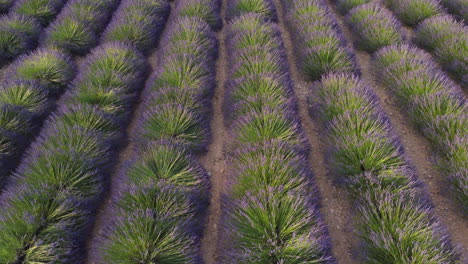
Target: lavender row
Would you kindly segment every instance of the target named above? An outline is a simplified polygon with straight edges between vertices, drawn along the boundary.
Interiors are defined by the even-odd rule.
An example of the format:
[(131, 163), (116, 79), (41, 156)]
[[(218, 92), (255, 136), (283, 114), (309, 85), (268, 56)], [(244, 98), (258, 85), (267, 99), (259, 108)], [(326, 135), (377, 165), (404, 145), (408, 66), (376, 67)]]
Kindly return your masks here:
[(228, 37), (230, 78), (227, 84), (226, 107), (227, 123), (234, 139), (230, 169), (230, 196), (226, 203), (228, 210), (225, 228), (230, 242), (224, 259), (225, 263), (333, 263), (329, 249), (329, 240), (326, 228), (318, 211), (318, 194), (312, 181), (306, 158), (308, 147), (301, 130), (290, 78), (279, 30), (275, 24), (266, 21), (264, 14), (250, 12), (234, 18), (229, 25)]
[(276, 21), (277, 17), (275, 6), (272, 0), (233, 0), (228, 2), (228, 7), (227, 5), (228, 14), (231, 19), (244, 14), (249, 13), (255, 13), (261, 15), (266, 19)]
[(456, 79), (464, 85), (468, 85), (468, 30), (463, 22), (458, 22), (455, 18), (450, 15), (446, 15), (439, 0), (391, 0), (386, 3), (397, 17), (404, 23), (412, 27), (416, 27), (415, 43), (419, 46), (434, 54), (436, 58), (448, 72), (452, 73)]
[[(464, 143), (467, 132), (466, 114), (464, 110), (466, 106), (464, 95), (459, 92), (459, 87), (448, 78), (434, 63), (428, 54), (404, 44), (399, 39), (378, 46), (382, 49), (377, 54), (387, 49), (386, 45), (392, 45), (394, 51), (388, 51), (388, 55), (385, 59), (396, 63), (394, 71), (381, 69), (375, 72), (380, 76), (387, 70), (391, 82), (380, 80), (384, 85), (390, 88), (406, 102), (414, 105), (408, 113), (414, 120), (439, 152), (442, 159), (442, 166), (450, 180), (449, 184), (454, 188), (456, 197), (461, 203), (465, 211), (467, 207), (466, 201), (468, 186), (466, 167), (468, 156), (462, 151), (465, 147)], [(373, 23), (367, 24), (360, 14), (368, 14), (367, 10), (374, 9), (375, 4), (363, 4), (352, 9), (348, 15), (348, 21), (353, 25), (358, 24), (362, 25), (361, 30), (367, 33), (370, 28), (374, 27)], [(436, 43), (444, 38), (444, 34), (441, 30), (438, 37), (436, 33), (431, 37), (425, 33), (428, 43)], [(405, 59), (399, 64), (395, 62), (406, 57), (408, 53), (419, 54), (419, 58), (414, 62), (410, 62)], [(431, 24), (431, 20), (442, 21), (437, 17), (427, 19), (420, 24), (419, 35), (423, 34), (426, 23)], [(380, 19), (389, 18), (393, 15), (386, 10), (382, 12)], [(394, 22), (394, 29), (400, 29), (398, 23)], [(384, 6), (378, 9), (384, 10)], [(462, 109), (461, 113), (457, 109)], [(425, 111), (423, 115), (420, 111)]]
[[(409, 166), (397, 137), (392, 132), (391, 125), (382, 110), (379, 102), (368, 87), (355, 74), (332, 70), (321, 75), (320, 81), (313, 84), (311, 90), (317, 95), (320, 117), (326, 126), (329, 139), (329, 162), (335, 175), (351, 194), (357, 206), (356, 214), (357, 218), (356, 225), (359, 237), (365, 242), (361, 256), (366, 263), (395, 263), (401, 260), (410, 263), (455, 263), (457, 257), (449, 242), (445, 231), (434, 217), (431, 204), (427, 199), (427, 194)], [(302, 43), (310, 38), (303, 38), (303, 32), (313, 31), (316, 25), (307, 23), (312, 18), (329, 11), (324, 1), (310, 0), (300, 0), (288, 5), (290, 23), (301, 29), (295, 31), (297, 40)], [(374, 4), (364, 4), (352, 10), (352, 16), (364, 17), (358, 13), (364, 13), (370, 8), (373, 13), (370, 20), (364, 19), (362, 25), (375, 26), (375, 21), (380, 21), (384, 25), (390, 25), (383, 19), (387, 14)], [(369, 31), (364, 31), (362, 35), (369, 36)], [(326, 23), (330, 18), (324, 18)]]
[(409, 167), (397, 138), (393, 134), (389, 123), (374, 95), (357, 77), (349, 74), (336, 74), (332, 73), (323, 77), (320, 83), (315, 85), (320, 105), (322, 119), (326, 124), (331, 146), (329, 163), (333, 165), (334, 171), (349, 191), (356, 202), (357, 229), (359, 236), (365, 243), (362, 256), (366, 263), (395, 263), (402, 259), (410, 263), (457, 263), (457, 256), (448, 239), (447, 232), (436, 218), (426, 192)]
[[(105, 180), (110, 171), (114, 161), (113, 157), (123, 137), (124, 126), (127, 121), (131, 104), (122, 104), (126, 101), (134, 101), (136, 93), (144, 80), (146, 64), (143, 56), (132, 47), (118, 43), (109, 43), (96, 48), (86, 59), (83, 70), (74, 85), (73, 91), (66, 96), (66, 101), (48, 122), (14, 177), (15, 181), (10, 184), (1, 198), (1, 202), (4, 212), (0, 220), (0, 249), (0, 262), (7, 263), (33, 262), (38, 263), (79, 263), (83, 258), (85, 238), (90, 229), (97, 204), (103, 192)], [(89, 100), (94, 98), (103, 99), (103, 95), (114, 100)], [(105, 107), (99, 102), (108, 102)], [(99, 89), (107, 93), (101, 94)]]
[[(203, 217), (208, 201), (208, 180), (206, 171), (196, 162), (192, 154), (204, 150), (209, 138), (209, 128), (208, 124), (210, 109), (209, 101), (214, 87), (214, 62), (217, 52), (217, 44), (214, 33), (209, 25), (218, 14), (211, 1), (186, 1), (178, 3), (174, 19), (161, 43), (161, 54), (158, 60), (158, 67), (147, 82), (148, 95), (145, 102), (146, 111), (138, 121), (138, 134), (135, 158), (126, 166), (124, 176), (128, 186), (122, 191), (114, 209), (119, 219), (112, 224), (108, 230), (108, 240), (102, 250), (102, 254), (108, 263), (127, 263), (135, 261), (141, 263), (201, 263), (200, 245)], [(199, 6), (203, 13), (192, 13), (187, 11)], [(216, 28), (216, 22), (212, 26)]]
[(2, 15), (0, 18), (0, 59), (3, 61), (10, 60), (15, 58), (26, 51), (31, 50), (37, 45), (38, 38), (44, 27), (48, 25), (56, 16), (65, 4), (67, 0), (17, 0), (8, 14)]
[(468, 208), (468, 155), (467, 151), (468, 119), (467, 113), (468, 105), (464, 97), (459, 91), (454, 83), (442, 73), (432, 61), (430, 55), (419, 49), (406, 45), (392, 45), (381, 50), (374, 55), (374, 63), (377, 73), (382, 77), (381, 82), (399, 96), (404, 104), (408, 113), (423, 133), (434, 145), (443, 159), (441, 166), (446, 173), (455, 192), (455, 196), (460, 202), (466, 212)]
[[(72, 80), (76, 72), (75, 65), (72, 59), (64, 53), (73, 51), (62, 45), (54, 45), (51, 47), (41, 48), (18, 58), (5, 70), (4, 82), (1, 86), (0, 92), (2, 96), (0, 103), (2, 124), (0, 123), (1, 138), (0, 159), (2, 178), (6, 177), (12, 169), (16, 167), (23, 151), (27, 148), (41, 126), (43, 120), (54, 110), (57, 100), (66, 89)], [(94, 10), (99, 5), (94, 2), (71, 0), (62, 10), (56, 21), (46, 32), (53, 33), (53, 29), (65, 19), (79, 16), (83, 22), (86, 17), (93, 17), (96, 30), (102, 30), (107, 20), (110, 11)], [(114, 0), (100, 3), (100, 8), (109, 8), (118, 2)], [(80, 44), (79, 40), (71, 38), (68, 43), (75, 46)], [(65, 32), (74, 33), (74, 29), (65, 29)], [(99, 11), (102, 16), (96, 16), (96, 11)], [(0, 179), (2, 184), (4, 179)]]
[(23, 15), (32, 18), (36, 19), (43, 27), (47, 26), (57, 15), (68, 0), (16, 0), (9, 13), (14, 13), (19, 15)]
[(148, 53), (158, 39), (161, 28), (166, 22), (170, 7), (169, 2), (161, 0), (154, 1), (142, 0), (123, 0), (119, 8), (114, 15), (109, 25), (103, 34), (102, 39), (103, 42), (112, 41), (118, 41), (132, 44), (140, 51), (144, 53)]
[(9, 172), (17, 166), (20, 158), (23, 153), (37, 133), (41, 126), (43, 121), (51, 112), (55, 108), (55, 104), (58, 98), (64, 91), (72, 81), (76, 71), (75, 65), (70, 57), (58, 50), (53, 49), (39, 49), (29, 54), (22, 56), (6, 69), (5, 77), (0, 85), (0, 172), (0, 184), (4, 183)]
[[(134, 104), (145, 79), (148, 66), (142, 53), (132, 45), (116, 42), (101, 44), (86, 58), (72, 88), (65, 96), (58, 112), (50, 118), (15, 175), (14, 180), (8, 187), (0, 200), (5, 212), (0, 219), (0, 249), (0, 262), (5, 263), (33, 262), (46, 263), (81, 263), (85, 255), (85, 241), (92, 225), (97, 206), (106, 186), (106, 181), (115, 162), (115, 156), (125, 137), (124, 132)], [(161, 8), (153, 2), (145, 6), (139, 5), (146, 10)], [(153, 25), (161, 31), (162, 25)]]
[(346, 17), (347, 23), (350, 25), (352, 33), (356, 35), (355, 41), (356, 47), (371, 53), (385, 46), (396, 43), (401, 43), (405, 41), (405, 36), (402, 30), (402, 26), (400, 23), (387, 8), (377, 3), (370, 3), (357, 6), (350, 10)]
[(464, 88), (468, 87), (468, 27), (461, 22), (456, 21), (451, 15), (443, 15), (429, 18), (422, 22), (416, 27), (414, 41), (418, 46), (425, 49), (426, 51), (431, 52), (447, 71), (454, 75), (454, 76)]
[(284, 4), (288, 6), (287, 21), (289, 21), (289, 27), (295, 32), (296, 54), (299, 59), (299, 68), (308, 80), (313, 81), (317, 80), (323, 75), (329, 72), (356, 72), (356, 68), (354, 56), (350, 50), (339, 29), (333, 15), (323, 2), (319, 1), (293, 1), (283, 0)]
[(116, 0), (106, 0), (102, 1), (88, 0), (70, 0), (64, 7), (56, 19), (45, 31), (40, 40), (41, 45), (49, 47), (53, 46), (69, 53), (76, 55), (82, 55), (88, 53), (90, 49), (98, 43), (100, 33), (103, 31), (109, 20), (113, 11), (114, 11), (120, 1)]
[(221, 10), (221, 0), (192, 0), (190, 1), (184, 0), (182, 1), (177, 1), (176, 6), (176, 12), (181, 16), (188, 17), (199, 18), (203, 20), (210, 25), (211, 28), (216, 31), (222, 27)]

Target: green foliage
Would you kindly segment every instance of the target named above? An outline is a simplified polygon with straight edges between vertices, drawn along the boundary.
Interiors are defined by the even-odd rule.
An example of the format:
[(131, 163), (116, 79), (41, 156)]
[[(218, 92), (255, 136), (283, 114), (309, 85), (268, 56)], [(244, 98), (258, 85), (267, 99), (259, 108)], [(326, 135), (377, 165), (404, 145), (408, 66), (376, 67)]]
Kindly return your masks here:
[(104, 135), (106, 137), (115, 135), (119, 128), (115, 122), (102, 112), (97, 109), (93, 107), (80, 107), (67, 112), (61, 114), (56, 117), (59, 123), (71, 127), (80, 127), (87, 131), (93, 132)]
[(382, 47), (397, 43), (401, 43), (403, 40), (403, 36), (401, 32), (400, 27), (397, 21), (389, 11), (383, 7), (377, 4), (364, 4), (351, 10), (347, 17), (347, 19), (353, 28), (353, 32), (357, 35), (357, 45), (359, 48), (372, 53)]
[(367, 242), (368, 262), (377, 264), (396, 263), (434, 264), (443, 263), (454, 263), (455, 259), (454, 253), (445, 246), (442, 237), (434, 236), (434, 230), (438, 228), (435, 221), (428, 213), (428, 208), (417, 204), (417, 202), (409, 198), (399, 195), (393, 195), (386, 192), (370, 192), (363, 195), (364, 199), (358, 208), (358, 212), (360, 215), (360, 235), (363, 240)]
[(199, 188), (204, 185), (204, 183), (200, 172), (189, 159), (188, 153), (183, 149), (173, 146), (175, 145), (161, 143), (156, 141), (156, 142), (150, 144), (144, 149), (140, 159), (129, 168), (128, 177), (131, 182), (139, 186), (144, 186), (153, 183), (161, 182), (187, 190)]
[(58, 12), (57, 5), (60, 1), (54, 0), (27, 0), (22, 2), (14, 7), (14, 11), (19, 14), (20, 14), (37, 19), (41, 24), (41, 25), (45, 26), (56, 16)]
[(156, 107), (155, 109), (146, 115), (145, 122), (143, 126), (143, 136), (149, 140), (168, 139), (183, 144), (187, 144), (193, 146), (198, 146), (203, 143), (208, 132), (203, 126), (199, 117), (191, 110), (177, 104), (170, 104)]
[(14, 73), (15, 77), (27, 80), (36, 80), (52, 93), (56, 93), (64, 88), (71, 80), (74, 76), (74, 71), (73, 66), (70, 60), (58, 51), (53, 49), (46, 50), (42, 49), (34, 52), (22, 58), (15, 66)]
[(334, 72), (350, 72), (354, 70), (354, 65), (351, 60), (349, 56), (343, 48), (330, 44), (326, 44), (318, 47), (311, 48), (303, 58), (303, 70), (307, 77), (311, 80), (317, 80), (323, 75), (327, 73)]
[(238, 16), (249, 13), (256, 13), (261, 15), (265, 17), (266, 18), (273, 18), (275, 15), (273, 9), (273, 8), (267, 0), (233, 0), (233, 2), (232, 6), (230, 10), (233, 16)]
[(25, 183), (31, 188), (39, 188), (44, 184), (61, 192), (65, 192), (74, 197), (79, 197), (83, 199), (95, 198), (100, 192), (100, 178), (94, 168), (86, 161), (84, 156), (74, 154), (74, 152), (60, 153), (61, 150), (56, 150), (44, 155), (40, 155), (34, 163), (28, 166), (26, 170), (22, 174), (23, 178), (20, 180)]
[(434, 16), (442, 12), (439, 1), (435, 0), (391, 0), (389, 4), (392, 9), (398, 18), (404, 23), (410, 26), (414, 26), (416, 25), (425, 19)]
[(47, 93), (36, 84), (32, 82), (17, 82), (4, 85), (0, 86), (0, 105), (8, 105), (17, 106), (25, 109), (31, 112), (35, 113), (39, 112), (43, 110), (48, 101)]
[(136, 212), (130, 216), (126, 217), (119, 221), (105, 248), (105, 258), (110, 263), (132, 264), (145, 263), (178, 264), (190, 264), (194, 263), (193, 257), (196, 248), (193, 238), (182, 231), (171, 221), (167, 219), (159, 217), (155, 217), (152, 213), (148, 212)]
[(28, 133), (32, 124), (30, 119), (19, 109), (15, 107), (8, 106), (0, 107), (0, 128), (8, 131), (12, 131), (21, 134)]
[(270, 140), (282, 140), (291, 143), (300, 143), (301, 140), (297, 132), (297, 125), (288, 118), (283, 113), (273, 110), (266, 110), (261, 113), (251, 113), (237, 123), (235, 129), (237, 131), (237, 140), (241, 143), (257, 143)]
[(234, 263), (281, 263), (304, 264), (327, 263), (327, 258), (323, 256), (323, 252), (318, 238), (320, 233), (320, 225), (316, 220), (316, 214), (314, 210), (310, 209), (304, 197), (290, 194), (278, 196), (276, 190), (270, 189), (254, 195), (249, 195), (241, 200), (238, 206), (230, 213), (232, 220), (231, 224), (233, 227), (232, 233), (234, 250), (232, 258)]
[(360, 5), (373, 2), (373, 0), (338, 0), (337, 3), (338, 10), (343, 14), (345, 14), (355, 7), (360, 6)]
[(46, 45), (53, 46), (72, 53), (76, 53), (80, 54), (85, 52), (96, 42), (97, 38), (92, 30), (89, 25), (70, 17), (66, 18), (55, 24), (53, 24), (45, 40)]

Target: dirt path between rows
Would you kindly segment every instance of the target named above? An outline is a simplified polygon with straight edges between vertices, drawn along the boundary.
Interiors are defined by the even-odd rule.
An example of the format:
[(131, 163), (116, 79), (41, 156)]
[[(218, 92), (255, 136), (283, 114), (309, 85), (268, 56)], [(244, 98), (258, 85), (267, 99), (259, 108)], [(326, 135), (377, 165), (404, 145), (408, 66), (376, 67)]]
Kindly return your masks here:
[(216, 81), (217, 83), (213, 99), (212, 109), (213, 114), (210, 126), (212, 134), (212, 141), (208, 148), (207, 152), (200, 160), (204, 167), (210, 174), (211, 189), (210, 204), (208, 209), (207, 222), (201, 245), (202, 254), (205, 264), (211, 264), (220, 263), (220, 253), (221, 219), (223, 214), (222, 205), (222, 198), (225, 193), (226, 173), (225, 143), (230, 138), (224, 125), (224, 114), (223, 110), (225, 91), (225, 83), (227, 79), (227, 65), (226, 36), (226, 0), (222, 0), (221, 14), (223, 22), (223, 28), (217, 33), (219, 48), (218, 59), (216, 65)]
[[(456, 202), (449, 196), (450, 192), (448, 189), (448, 180), (442, 171), (432, 162), (434, 159), (434, 152), (429, 141), (419, 132), (407, 114), (399, 103), (399, 99), (391, 92), (376, 81), (377, 77), (373, 75), (371, 67), (371, 55), (365, 52), (355, 50), (357, 62), (362, 72), (362, 78), (374, 92), (380, 100), (380, 104), (387, 115), (394, 130), (401, 142), (404, 150), (410, 161), (411, 165), (415, 170), (419, 179), (424, 183), (431, 200), (434, 205), (434, 211), (435, 215), (448, 230), (452, 240), (456, 245), (460, 247), (464, 263), (468, 263), (468, 222), (461, 213), (461, 210), (456, 206)], [(347, 40), (352, 43), (353, 37), (341, 16), (335, 10), (332, 3), (329, 3), (331, 10), (335, 11), (338, 23)]]
[(287, 53), (288, 61), (290, 68), (291, 76), (294, 82), (294, 91), (297, 99), (301, 123), (310, 145), (312, 146), (309, 157), (309, 161), (320, 193), (322, 197), (322, 206), (320, 210), (328, 229), (331, 238), (333, 255), (339, 264), (355, 264), (360, 263), (353, 256), (353, 249), (357, 242), (352, 229), (351, 216), (351, 203), (345, 190), (336, 187), (326, 165), (325, 158), (327, 149), (323, 141), (323, 126), (318, 120), (312, 119), (309, 113), (310, 107), (306, 99), (310, 96), (309, 85), (304, 79), (298, 69), (296, 55), (294, 52), (293, 37), (285, 20), (285, 13), (284, 8), (280, 0), (274, 0), (277, 9), (279, 25), (282, 37)]
[[(127, 139), (129, 140), (127, 145), (122, 149), (118, 157), (118, 161), (115, 166), (115, 170), (110, 176), (108, 187), (96, 214), (96, 218), (93, 227), (92, 231), (87, 242), (86, 249), (87, 255), (85, 264), (99, 264), (103, 263), (101, 248), (106, 239), (106, 227), (111, 224), (115, 218), (113, 207), (114, 203), (118, 200), (120, 191), (124, 189), (126, 183), (124, 171), (126, 162), (130, 160), (136, 147), (134, 139), (137, 132), (138, 121), (141, 115), (146, 109), (145, 102), (151, 98), (147, 96), (150, 92), (146, 84), (141, 91), (130, 120), (131, 120), (126, 130)], [(159, 42), (147, 58), (151, 68), (149, 74), (155, 71), (158, 64), (158, 58), (160, 54)], [(170, 24), (174, 19), (174, 2), (171, 2), (171, 10), (164, 29), (161, 33), (159, 40), (163, 39)]]

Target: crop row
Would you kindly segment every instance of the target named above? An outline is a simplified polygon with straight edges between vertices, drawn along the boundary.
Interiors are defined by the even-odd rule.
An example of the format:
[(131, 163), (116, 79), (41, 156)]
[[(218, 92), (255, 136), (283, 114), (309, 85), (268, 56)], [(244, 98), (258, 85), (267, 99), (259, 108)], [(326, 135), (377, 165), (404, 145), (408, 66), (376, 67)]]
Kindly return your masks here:
[(468, 87), (468, 27), (461, 22), (456, 21), (451, 15), (442, 15), (429, 18), (420, 23), (416, 29), (414, 41), (418, 46), (435, 55), (436, 58), (448, 72), (452, 73), (463, 87)]
[[(59, 109), (46, 123), (43, 130), (14, 176), (14, 180), (5, 191), (1, 198), (1, 204), (4, 211), (0, 219), (0, 263), (55, 263), (77, 263), (82, 260), (86, 235), (90, 230), (96, 208), (106, 185), (106, 179), (115, 161), (114, 157), (124, 138), (124, 130), (146, 74), (147, 64), (142, 54), (131, 45), (118, 42), (104, 43), (93, 50), (86, 58), (72, 87), (64, 97), (63, 102)], [(167, 10), (168, 5), (166, 1), (157, 2), (137, 3), (144, 10), (151, 14), (166, 14), (160, 10)], [(153, 25), (161, 31), (163, 25)]]
[(458, 22), (453, 16), (445, 14), (440, 2), (435, 0), (391, 0), (385, 1), (386, 6), (392, 10), (395, 15), (394, 17), (390, 11), (376, 1), (372, 0), (341, 0), (337, 1), (337, 9), (345, 14), (349, 12), (348, 19), (354, 29), (353, 33), (360, 34), (358, 41), (363, 43), (362, 49), (373, 52), (379, 48), (393, 43), (402, 42), (405, 37), (402, 30), (402, 25), (398, 22), (397, 18), (404, 24), (415, 28), (414, 43), (432, 53), (447, 71), (453, 74), (463, 85), (467, 85), (468, 74), (467, 49), (468, 38), (467, 29), (463, 22)]
[(0, 18), (0, 58), (2, 61), (16, 58), (19, 55), (34, 48), (38, 41), (39, 36), (45, 26), (47, 26), (56, 16), (66, 2), (66, 0), (17, 0), (8, 14), (2, 15)]
[(160, 30), (165, 23), (167, 18), (169, 7), (169, 3), (166, 1), (155, 1), (143, 0), (133, 1), (127, 0), (122, 3), (120, 8), (117, 10), (110, 23), (103, 34), (102, 41), (119, 41), (132, 43), (140, 52), (147, 53), (154, 46), (154, 42), (158, 40)]
[[(15, 175), (15, 183), (8, 186), (2, 199), (2, 206), (5, 210), (0, 223), (1, 237), (0, 247), (5, 250), (0, 251), (0, 259), (2, 263), (15, 263), (19, 261), (40, 262), (61, 261), (68, 263), (79, 257), (79, 251), (82, 247), (82, 234), (88, 227), (97, 201), (102, 191), (104, 177), (111, 162), (110, 155), (118, 140), (122, 138), (122, 119), (115, 114), (107, 113), (103, 107), (81, 99), (79, 95), (84, 95), (85, 99), (99, 95), (92, 88), (106, 87), (110, 90), (120, 88), (121, 94), (115, 98), (121, 100), (137, 88), (143, 76), (145, 65), (143, 57), (129, 46), (115, 43), (111, 43), (96, 48), (85, 62), (87, 69), (80, 73), (79, 81), (75, 84), (75, 94), (67, 96), (67, 101), (55, 115), (45, 124), (45, 128)], [(120, 81), (122, 86), (107, 86), (108, 81)], [(115, 104), (120, 110), (128, 110), (119, 105)], [(127, 77), (124, 82), (116, 77)], [(105, 73), (110, 77), (105, 79), (101, 78)], [(91, 84), (94, 80), (99, 83)]]
[[(231, 152), (232, 158), (230, 166), (230, 194), (226, 206), (228, 211), (225, 231), (229, 238), (229, 249), (225, 261), (229, 263), (328, 263), (332, 261), (329, 249), (329, 241), (327, 232), (318, 211), (318, 194), (315, 189), (307, 163), (307, 147), (298, 118), (297, 108), (288, 71), (284, 49), (278, 27), (271, 20), (272, 10), (258, 9), (262, 1), (249, 1), (256, 4), (244, 9), (237, 15), (238, 5), (234, 5), (237, 16), (233, 18), (228, 26), (229, 80), (227, 84), (226, 102), (226, 118), (234, 141)], [(264, 1), (263, 5), (268, 6), (269, 1)]]
[(264, 16), (264, 17), (273, 21), (277, 21), (277, 16), (275, 6), (272, 0), (231, 0), (233, 1), (228, 1), (227, 5), (228, 14), (231, 19), (237, 16), (245, 14), (250, 12), (258, 14)]
[[(6, 69), (3, 82), (0, 86), (0, 117), (1, 121), (0, 126), (0, 163), (2, 167), (2, 178), (12, 169), (16, 167), (17, 163), (23, 152), (37, 133), (43, 121), (51, 112), (54, 108), (57, 100), (70, 84), (76, 73), (76, 66), (72, 59), (66, 53), (75, 51), (72, 47), (83, 45), (83, 40), (72, 37), (67, 37), (60, 39), (54, 37), (62, 22), (69, 18), (74, 19), (79, 16), (78, 25), (86, 25), (86, 17), (90, 18), (95, 26), (96, 33), (102, 29), (108, 20), (112, 8), (118, 1), (110, 0), (97, 5), (95, 1), (70, 0), (65, 6), (57, 19), (46, 32), (45, 42), (51, 44), (19, 57)], [(65, 36), (74, 32), (73, 28), (62, 28)], [(106, 8), (105, 12), (99, 8)], [(98, 17), (95, 12), (100, 13)]]
[(63, 92), (73, 79), (76, 72), (75, 65), (69, 56), (55, 49), (39, 49), (34, 52), (23, 56), (17, 59), (6, 71), (5, 76), (0, 85), (0, 160), (2, 177), (1, 182), (3, 185), (5, 176), (10, 170), (15, 168), (23, 152), (37, 133), (45, 117), (47, 117), (54, 108), (57, 99)]
[(91, 48), (97, 45), (100, 34), (107, 24), (112, 14), (119, 2), (118, 0), (103, 0), (99, 1), (91, 0), (69, 0), (56, 19), (45, 31), (40, 40), (42, 46), (55, 47), (72, 54), (77, 55), (82, 55), (88, 53)]
[(468, 29), (463, 22), (457, 22), (453, 16), (445, 14), (440, 2), (435, 0), (391, 0), (386, 2), (388, 6), (403, 23), (412, 27), (417, 26), (416, 30), (415, 43), (433, 54), (446, 70), (450, 72), (465, 85), (468, 85)]
[(444, 159), (441, 166), (446, 172), (454, 188), (456, 198), (460, 201), (465, 210), (468, 210), (468, 147), (467, 143), (468, 127), (468, 104), (454, 83), (443, 74), (431, 60), (430, 55), (419, 49), (406, 45), (392, 45), (381, 50), (375, 54), (375, 68), (381, 77), (381, 82), (401, 98), (403, 105), (408, 106), (407, 111), (414, 121), (431, 141)]
[[(137, 151), (134, 159), (126, 166), (124, 174), (127, 187), (122, 191), (115, 210), (119, 217), (108, 230), (109, 237), (103, 248), (103, 255), (109, 263), (197, 263), (201, 260), (200, 249), (200, 239), (203, 223), (203, 217), (208, 201), (208, 180), (206, 171), (197, 163), (192, 154), (204, 150), (210, 135), (208, 123), (210, 111), (209, 100), (215, 85), (214, 78), (215, 66), (213, 62), (217, 54), (217, 41), (209, 23), (215, 28), (219, 27), (219, 11), (216, 7), (216, 1), (210, 0), (180, 1), (174, 12), (175, 16), (163, 38), (157, 68), (148, 81), (145, 105), (146, 110), (138, 121)], [(198, 11), (192, 12), (195, 7)]]
[(356, 72), (355, 58), (339, 30), (333, 14), (318, 1), (290, 1), (288, 4), (290, 10), (287, 14), (287, 19), (290, 23), (289, 27), (292, 28), (295, 34), (296, 54), (299, 59), (299, 67), (308, 81), (315, 81), (321, 78), (325, 74), (331, 72)]
[[(454, 83), (442, 72), (438, 68), (432, 60), (430, 55), (417, 48), (408, 47), (400, 37), (389, 38), (385, 43), (375, 41), (374, 35), (367, 32), (375, 31), (374, 24), (385, 19), (394, 21), (381, 29), (381, 31), (395, 32), (394, 36), (403, 36), (398, 23), (390, 12), (383, 7), (376, 4), (363, 4), (352, 9), (348, 15), (348, 21), (353, 28), (361, 30), (360, 42), (367, 43), (376, 43), (375, 48), (367, 51), (373, 51), (392, 45), (394, 52), (388, 51), (389, 55), (384, 59), (394, 63), (395, 69), (374, 68), (378, 76), (389, 75), (385, 78), (381, 78), (381, 83), (392, 90), (407, 104), (412, 106), (406, 110), (420, 129), (433, 144), (443, 159), (441, 166), (446, 172), (455, 191), (455, 195), (461, 202), (466, 211), (466, 206), (468, 188), (466, 163), (468, 156), (464, 150), (468, 125), (466, 111), (467, 105), (463, 94), (460, 93), (460, 88)], [(398, 61), (404, 58), (410, 51), (423, 59), (406, 60)], [(432, 17), (422, 22), (421, 26), (432, 19)], [(380, 55), (375, 55), (374, 61), (378, 61)], [(437, 42), (437, 35), (434, 36), (430, 38)], [(370, 18), (373, 23), (367, 23)]]
[[(319, 103), (319, 115), (327, 129), (329, 149), (329, 162), (335, 175), (346, 187), (356, 203), (356, 225), (359, 237), (365, 242), (365, 250), (362, 255), (367, 263), (454, 263), (456, 256), (448, 242), (444, 231), (433, 215), (432, 208), (422, 185), (415, 177), (405, 158), (397, 137), (393, 135), (391, 125), (382, 110), (378, 100), (369, 88), (353, 73), (358, 71), (351, 69), (344, 73), (339, 67), (337, 71), (325, 67), (319, 81), (312, 84), (311, 90)], [(288, 17), (294, 29), (299, 47), (317, 35), (317, 30), (328, 32), (329, 36), (338, 36), (329, 40), (330, 44), (336, 43), (339, 39), (343, 39), (332, 20), (333, 15), (324, 1), (312, 0), (289, 1), (286, 5), (290, 13)], [(353, 29), (361, 38), (358, 44), (369, 50), (374, 50), (388, 42), (379, 36), (392, 36), (397, 30), (393, 19), (389, 18), (387, 11), (373, 4), (364, 4), (351, 10), (348, 21), (360, 21)], [(362, 18), (362, 9), (372, 13), (368, 18)], [(388, 38), (389, 43), (401, 41), (401, 38)], [(378, 30), (386, 30), (392, 34), (379, 34)], [(353, 65), (353, 59), (349, 56), (347, 64)], [(317, 21), (320, 17), (324, 22)], [(315, 25), (327, 25), (319, 27)]]

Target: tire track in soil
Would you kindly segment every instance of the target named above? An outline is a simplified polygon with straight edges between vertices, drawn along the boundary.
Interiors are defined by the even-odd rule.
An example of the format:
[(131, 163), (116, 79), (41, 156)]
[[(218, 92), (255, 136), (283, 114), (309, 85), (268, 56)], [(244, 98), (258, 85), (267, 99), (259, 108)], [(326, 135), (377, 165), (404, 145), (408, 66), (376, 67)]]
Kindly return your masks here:
[[(431, 145), (428, 139), (421, 134), (418, 130), (402, 107), (396, 95), (378, 83), (377, 78), (371, 68), (371, 55), (366, 52), (353, 49), (357, 62), (362, 74), (361, 78), (365, 81), (374, 92), (378, 98), (383, 109), (389, 119), (393, 129), (400, 140), (405, 153), (409, 159), (411, 166), (415, 169), (417, 177), (424, 185), (434, 206), (434, 214), (447, 229), (452, 242), (461, 249), (463, 263), (468, 263), (468, 222), (461, 212), (450, 195), (450, 191), (447, 185), (448, 181), (445, 174), (432, 161), (437, 158)], [(354, 38), (344, 21), (343, 17), (337, 12), (332, 2), (328, 2), (331, 11), (335, 13), (336, 19), (342, 32), (349, 43), (353, 43)]]
[[(106, 239), (107, 226), (114, 221), (115, 217), (113, 207), (119, 197), (120, 191), (126, 186), (125, 176), (123, 172), (125, 168), (125, 163), (130, 160), (134, 152), (136, 146), (134, 138), (137, 131), (138, 120), (146, 109), (145, 102), (149, 99), (147, 95), (150, 91), (144, 83), (145, 87), (141, 90), (137, 101), (130, 118), (130, 122), (125, 131), (127, 140), (127, 144), (125, 144), (118, 155), (118, 161), (114, 167), (114, 171), (109, 177), (107, 184), (105, 193), (97, 210), (93, 227), (86, 244), (86, 264), (99, 264), (104, 263), (102, 257), (100, 250)], [(175, 4), (172, 0), (170, 3), (171, 7), (168, 19), (155, 47), (149, 54), (147, 58), (150, 68), (147, 78), (151, 75), (158, 66), (158, 61), (160, 53), (159, 41), (165, 36), (170, 23), (174, 20), (174, 8)]]
[(285, 12), (283, 4), (280, 0), (274, 0), (278, 16), (278, 25), (280, 29), (282, 38), (287, 54), (288, 63), (290, 66), (291, 77), (294, 83), (294, 92), (298, 102), (298, 107), (302, 126), (308, 141), (311, 146), (311, 150), (308, 158), (321, 196), (322, 196), (320, 211), (324, 219), (324, 223), (327, 225), (332, 244), (332, 253), (338, 264), (356, 264), (360, 263), (353, 257), (353, 249), (358, 242), (352, 230), (351, 216), (352, 206), (347, 193), (341, 188), (337, 188), (334, 183), (325, 161), (326, 153), (326, 147), (323, 141), (324, 136), (323, 125), (319, 120), (312, 119), (309, 113), (310, 106), (306, 99), (310, 96), (309, 84), (305, 81), (298, 69), (297, 64), (297, 56), (294, 52), (295, 49), (293, 43), (294, 39), (285, 20)]
[(210, 175), (211, 193), (206, 224), (202, 240), (201, 249), (203, 258), (206, 264), (213, 264), (220, 263), (220, 251), (222, 251), (220, 240), (220, 236), (223, 234), (221, 228), (221, 220), (223, 215), (222, 204), (222, 198), (226, 192), (225, 188), (226, 182), (226, 167), (225, 148), (226, 140), (230, 137), (227, 132), (224, 121), (224, 113), (223, 109), (225, 92), (225, 85), (227, 78), (227, 70), (228, 60), (226, 48), (226, 18), (227, 0), (222, 0), (221, 14), (223, 23), (222, 28), (217, 34), (219, 50), (216, 65), (216, 80), (217, 84), (212, 101), (212, 108), (213, 114), (210, 126), (212, 134), (212, 140), (205, 155), (199, 158), (199, 160)]

